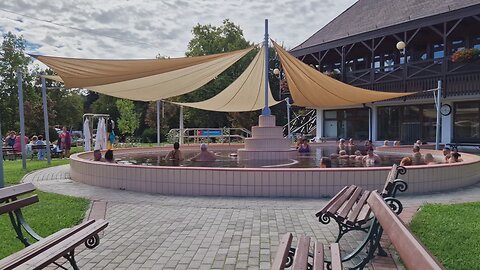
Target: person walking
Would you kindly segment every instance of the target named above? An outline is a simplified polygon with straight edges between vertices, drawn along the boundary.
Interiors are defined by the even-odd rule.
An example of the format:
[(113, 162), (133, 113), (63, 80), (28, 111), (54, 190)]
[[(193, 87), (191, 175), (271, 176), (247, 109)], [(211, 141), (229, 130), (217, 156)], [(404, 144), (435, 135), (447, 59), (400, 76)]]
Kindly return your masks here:
[(63, 128), (63, 132), (59, 136), (61, 140), (61, 148), (63, 151), (63, 153), (64, 157), (68, 158), (70, 156), (71, 142), (71, 136), (67, 129), (68, 128), (64, 126)]

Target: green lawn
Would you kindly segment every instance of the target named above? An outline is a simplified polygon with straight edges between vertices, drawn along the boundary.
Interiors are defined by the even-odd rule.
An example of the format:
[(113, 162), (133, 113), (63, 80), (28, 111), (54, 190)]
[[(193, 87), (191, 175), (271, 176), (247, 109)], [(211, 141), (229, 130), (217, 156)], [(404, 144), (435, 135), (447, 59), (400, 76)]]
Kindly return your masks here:
[[(72, 226), (79, 223), (83, 218), (90, 202), (84, 199), (61, 195), (36, 191), (39, 197), (39, 202), (33, 205), (26, 207), (23, 211), (24, 216), (33, 229), (43, 236), (47, 236), (63, 228)], [(23, 248), (19, 240), (15, 238), (15, 233), (12, 228), (8, 215), (5, 214), (0, 216), (0, 259)], [(21, 160), (14, 161), (4, 161), (4, 174), (7, 185), (17, 184), (27, 172), (23, 171)], [(46, 161), (27, 160), (27, 167), (28, 172), (47, 167), (48, 165)], [(64, 159), (52, 159), (52, 166), (68, 164), (70, 160)]]
[(428, 248), (442, 263), (448, 269), (478, 269), (480, 262), (480, 201), (474, 203), (470, 203), (447, 205), (429, 204), (425, 205), (419, 213), (415, 215), (410, 225), (412, 230)]

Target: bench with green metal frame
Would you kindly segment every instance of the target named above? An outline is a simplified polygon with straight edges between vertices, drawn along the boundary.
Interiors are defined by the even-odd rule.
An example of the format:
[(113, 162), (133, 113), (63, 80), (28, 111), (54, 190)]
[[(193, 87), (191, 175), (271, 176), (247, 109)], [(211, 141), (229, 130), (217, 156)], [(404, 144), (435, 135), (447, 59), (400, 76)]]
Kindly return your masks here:
[[(351, 269), (362, 269), (374, 255), (371, 249), (373, 248), (372, 243), (375, 239), (376, 235), (372, 223), (373, 216), (369, 207), (366, 201), (371, 192), (355, 185), (345, 187), (336, 194), (316, 215), (321, 223), (325, 224), (329, 224), (333, 218), (338, 226), (338, 234), (335, 242), (339, 242), (344, 235), (352, 231), (362, 231), (366, 233), (364, 238), (360, 245), (351, 252), (342, 258), (343, 262), (351, 260), (356, 257), (366, 248), (367, 255)], [(395, 197), (398, 191), (403, 192), (407, 190), (408, 186), (406, 182), (397, 177), (406, 173), (406, 168), (402, 166), (398, 166), (394, 164), (388, 175), (383, 189), (380, 195), (383, 197)], [(381, 246), (375, 248), (380, 256), (386, 256), (386, 253)], [(295, 248), (290, 248), (290, 255), (291, 259), (295, 254)]]
[[(69, 261), (73, 269), (79, 269), (76, 263), (75, 256), (75, 248), (84, 243), (86, 247), (91, 249), (99, 245), (99, 238), (98, 234), (108, 226), (108, 222), (101, 220), (89, 220), (83, 223), (67, 229), (63, 229), (45, 238), (36, 233), (29, 225), (23, 215), (22, 208), (33, 204), (39, 201), (38, 195), (22, 196), (34, 191), (35, 187), (30, 183), (26, 183), (7, 187), (0, 189), (0, 215), (4, 214), (8, 214), (17, 238), (25, 245), (24, 249), (0, 260), (0, 269), (41, 269), (52, 263), (63, 269), (67, 269), (56, 262), (59, 258), (64, 257)], [(24, 231), (35, 240), (31, 242), (26, 236)]]

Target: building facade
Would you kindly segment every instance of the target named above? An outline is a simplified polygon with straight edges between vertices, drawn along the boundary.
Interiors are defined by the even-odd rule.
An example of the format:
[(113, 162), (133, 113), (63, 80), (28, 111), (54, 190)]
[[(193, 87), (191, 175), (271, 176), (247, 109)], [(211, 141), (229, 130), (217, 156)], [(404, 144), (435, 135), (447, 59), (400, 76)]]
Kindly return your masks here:
[(317, 137), (328, 137), (382, 140), (400, 140), (404, 143), (409, 143), (419, 139), (434, 143), (436, 134), (436, 109), (434, 99), (435, 91), (429, 91), (441, 84), (442, 107), (441, 128), (441, 143), (457, 142), (480, 143), (480, 0), (359, 0), (353, 5), (301, 44), (290, 51), (295, 56), (321, 72), (332, 75), (346, 83), (367, 89), (397, 92), (418, 92), (417, 94), (404, 98), (362, 105), (354, 108), (317, 108)]

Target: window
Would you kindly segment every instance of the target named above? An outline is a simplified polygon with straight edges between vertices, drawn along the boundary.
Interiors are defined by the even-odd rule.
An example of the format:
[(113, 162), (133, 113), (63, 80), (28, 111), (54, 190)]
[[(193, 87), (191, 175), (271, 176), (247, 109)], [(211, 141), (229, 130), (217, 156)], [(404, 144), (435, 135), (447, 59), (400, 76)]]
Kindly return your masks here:
[(472, 42), (473, 48), (475, 48), (480, 49), (480, 36), (473, 38)]
[(395, 106), (389, 107), (382, 107), (378, 108), (378, 140), (400, 140), (404, 143), (412, 143), (419, 139), (429, 141), (435, 141), (436, 123), (436, 111), (433, 104), (423, 104), (421, 105)]
[(389, 72), (394, 70), (393, 65), (394, 67), (395, 61), (395, 55), (393, 54), (385, 54), (384, 56), (384, 60), (383, 64), (385, 68), (384, 69), (385, 72)]
[(367, 68), (367, 64), (364, 58), (359, 58), (357, 59), (356, 60), (356, 70), (368, 69)]
[(349, 138), (353, 138), (357, 140), (363, 140), (368, 139), (369, 117), (369, 110), (366, 108), (360, 108), (356, 109), (352, 109), (336, 110), (324, 111), (324, 136), (326, 137)]
[(451, 46), (450, 53), (452, 54), (456, 52), (457, 51), (465, 49), (465, 41), (463, 40), (455, 40), (451, 42)]
[(381, 61), (380, 56), (374, 56), (373, 63), (372, 61), (372, 66), (375, 70), (375, 73), (377, 73), (380, 71), (378, 70), (381, 66)]
[(438, 44), (434, 44), (433, 49), (433, 58), (436, 59), (443, 58), (444, 56), (444, 44), (442, 43)]
[(459, 142), (480, 142), (480, 101), (475, 101), (473, 102), (460, 102), (454, 104), (454, 141)]

